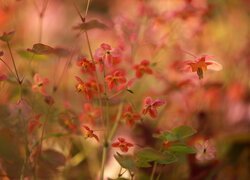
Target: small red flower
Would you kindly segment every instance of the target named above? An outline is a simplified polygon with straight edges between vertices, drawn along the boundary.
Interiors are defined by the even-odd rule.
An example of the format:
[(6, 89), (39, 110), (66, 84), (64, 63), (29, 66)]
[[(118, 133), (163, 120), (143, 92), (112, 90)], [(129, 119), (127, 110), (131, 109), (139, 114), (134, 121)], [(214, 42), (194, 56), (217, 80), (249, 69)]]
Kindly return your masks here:
[(99, 143), (99, 139), (97, 135), (93, 133), (95, 132), (88, 127), (84, 125), (81, 126), (85, 129), (85, 132), (86, 138), (93, 138), (94, 137)]
[[(78, 82), (75, 87), (78, 92), (83, 94), (87, 100), (90, 100), (95, 95), (98, 93), (98, 86), (97, 82), (93, 79), (91, 79), (87, 82), (84, 83), (79, 77), (75, 76), (75, 77)], [(99, 89), (102, 93), (102, 87), (100, 83), (99, 85)]]
[(119, 57), (121, 56), (121, 49), (119, 48), (111, 48), (111, 46), (107, 44), (104, 43), (100, 45), (102, 46), (96, 50), (95, 53), (94, 57), (96, 61), (100, 63), (100, 68), (102, 71), (102, 65), (103, 61), (104, 63), (107, 67), (109, 67), (115, 64), (118, 64), (120, 61)]
[(129, 147), (133, 147), (133, 144), (132, 144), (128, 142), (125, 142), (127, 141), (123, 138), (118, 138), (118, 142), (114, 142), (112, 145), (112, 147), (116, 147), (121, 148), (119, 149), (123, 152), (127, 152), (129, 148)]
[(91, 73), (95, 71), (95, 64), (91, 62), (85, 58), (80, 58), (80, 61), (76, 64), (81, 67), (83, 67), (81, 69), (84, 74), (86, 72)]
[(202, 79), (203, 77), (204, 72), (208, 69), (216, 71), (218, 71), (222, 70), (222, 65), (214, 61), (212, 61), (210, 60), (214, 57), (206, 55), (203, 55), (197, 58), (193, 61), (189, 60), (184, 62), (184, 71), (189, 72), (196, 72), (199, 77), (199, 79)]
[(158, 115), (157, 109), (156, 108), (161, 106), (165, 104), (165, 101), (161, 99), (157, 99), (153, 101), (151, 97), (147, 97), (145, 100), (144, 104), (144, 108), (143, 108), (142, 112), (144, 115), (148, 113), (149, 113), (149, 114), (152, 118), (156, 118)]
[(126, 121), (127, 126), (132, 127), (133, 127), (136, 120), (140, 120), (141, 119), (141, 115), (138, 113), (134, 112), (131, 105), (127, 105), (126, 107), (125, 105), (125, 109), (123, 114), (122, 115), (122, 119), (125, 119)]
[(66, 115), (62, 115), (58, 118), (60, 118), (60, 120), (62, 120), (64, 126), (72, 132), (76, 132), (75, 131), (77, 127), (76, 124), (75, 124), (72, 122), (70, 117)]
[(49, 106), (52, 106), (55, 102), (56, 101), (52, 98), (54, 97), (49, 96), (45, 96), (44, 100), (46, 104), (47, 103)]
[(82, 122), (86, 122), (92, 124), (90, 125), (95, 125), (95, 119), (99, 117), (101, 113), (100, 109), (99, 108), (95, 109), (94, 109), (90, 103), (85, 103), (83, 107), (84, 111), (84, 113), (80, 114), (79, 119)]
[(32, 133), (35, 128), (35, 127), (39, 127), (37, 128), (41, 127), (42, 124), (41, 124), (39, 120), (42, 115), (43, 114), (39, 114), (37, 115), (29, 121), (29, 133), (32, 134)]
[(3, 74), (0, 74), (0, 82), (6, 80), (7, 78), (7, 76)]
[(118, 70), (113, 73), (113, 74), (106, 76), (105, 81), (106, 82), (109, 84), (107, 86), (109, 90), (111, 90), (116, 86), (114, 85), (118, 85), (121, 84), (126, 83), (126, 78), (123, 72), (122, 71), (118, 71)]
[(47, 78), (41, 78), (39, 74), (35, 74), (34, 77), (34, 85), (33, 83), (32, 88), (33, 92), (39, 92), (44, 95), (47, 95), (47, 90), (46, 92), (45, 85), (46, 87), (49, 83), (49, 79)]
[(132, 67), (135, 71), (136, 69), (136, 76), (137, 78), (141, 78), (142, 77), (144, 73), (151, 74), (153, 73), (151, 68), (148, 66), (150, 66), (150, 62), (148, 60), (144, 60), (139, 64), (137, 64)]

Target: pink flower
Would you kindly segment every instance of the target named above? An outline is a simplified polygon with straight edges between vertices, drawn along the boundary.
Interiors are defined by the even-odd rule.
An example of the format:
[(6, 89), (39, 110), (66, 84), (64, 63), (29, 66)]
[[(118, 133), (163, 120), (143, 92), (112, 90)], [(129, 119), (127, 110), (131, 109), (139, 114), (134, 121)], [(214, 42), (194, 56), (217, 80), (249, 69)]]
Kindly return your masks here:
[(111, 90), (116, 86), (114, 85), (118, 85), (121, 84), (126, 83), (126, 78), (123, 72), (121, 71), (115, 71), (113, 74), (106, 76), (105, 81), (106, 82), (109, 84), (107, 86), (109, 90)]
[(96, 61), (100, 63), (100, 67), (102, 71), (102, 63), (103, 63), (108, 67), (109, 67), (120, 62), (119, 57), (121, 56), (121, 52), (120, 48), (111, 48), (111, 46), (107, 44), (104, 43), (100, 45), (102, 46), (96, 50), (95, 53), (94, 57)]
[(37, 126), (38, 128), (41, 127), (42, 124), (41, 124), (39, 120), (42, 115), (43, 114), (39, 114), (37, 115), (29, 121), (29, 132), (31, 135), (33, 131)]
[(95, 64), (94, 64), (85, 58), (80, 58), (80, 61), (76, 64), (81, 67), (82, 67), (82, 72), (85, 73), (86, 72), (91, 73), (95, 71)]
[(196, 157), (198, 160), (202, 161), (206, 160), (210, 160), (214, 158), (215, 158), (216, 149), (210, 144), (208, 140), (204, 141), (201, 141), (194, 144), (196, 145), (194, 145), (197, 152)]
[(125, 142), (127, 141), (123, 138), (118, 138), (118, 142), (113, 143), (112, 146), (112, 147), (116, 147), (121, 148), (119, 149), (123, 152), (127, 152), (129, 148), (129, 147), (133, 147), (133, 144), (132, 144), (128, 142)]
[(157, 109), (156, 108), (161, 106), (165, 104), (165, 101), (161, 99), (157, 99), (153, 101), (151, 97), (147, 97), (144, 102), (144, 107), (142, 111), (142, 112), (145, 116), (148, 112), (149, 114), (152, 118), (156, 118), (158, 115)]
[(85, 103), (83, 107), (84, 111), (84, 113), (81, 113), (79, 117), (79, 120), (82, 122), (87, 122), (91, 124), (91, 125), (95, 125), (95, 119), (99, 117), (101, 114), (101, 110), (99, 108), (95, 109), (94, 109), (90, 103)]
[(35, 74), (34, 77), (34, 85), (33, 83), (32, 88), (33, 92), (39, 92), (44, 95), (47, 95), (47, 90), (46, 92), (45, 85), (46, 87), (49, 83), (49, 79), (47, 78), (41, 78), (39, 74)]
[(140, 120), (141, 119), (141, 115), (138, 113), (134, 112), (131, 105), (127, 105), (126, 107), (125, 105), (125, 109), (123, 114), (122, 115), (122, 119), (125, 119), (126, 121), (127, 126), (132, 127), (134, 126), (136, 120)]
[(153, 73), (151, 68), (148, 66), (150, 66), (150, 62), (148, 60), (144, 60), (139, 64), (135, 65), (132, 67), (135, 71), (136, 69), (136, 76), (137, 78), (141, 78), (142, 77), (144, 73), (151, 74)]

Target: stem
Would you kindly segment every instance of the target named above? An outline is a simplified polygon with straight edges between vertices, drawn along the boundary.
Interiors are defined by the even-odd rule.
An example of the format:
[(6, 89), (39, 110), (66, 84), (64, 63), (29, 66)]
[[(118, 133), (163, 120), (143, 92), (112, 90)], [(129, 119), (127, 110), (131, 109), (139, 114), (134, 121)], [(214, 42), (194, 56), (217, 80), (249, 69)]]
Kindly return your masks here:
[(102, 157), (101, 172), (100, 180), (103, 180), (104, 174), (104, 168), (107, 156), (108, 143), (107, 146), (104, 146)]
[(42, 37), (43, 23), (43, 16), (39, 16), (39, 35), (38, 42), (40, 43), (42, 41)]
[[(74, 0), (71, 0), (78, 14), (82, 21), (83, 22), (85, 22), (85, 18), (84, 19), (80, 12), (77, 6), (78, 5), (76, 5)], [(85, 17), (86, 17), (87, 14), (85, 12)], [(86, 11), (87, 13), (87, 8)]]
[(18, 82), (17, 76), (15, 74), (8, 65), (1, 57), (0, 59), (5, 65), (8, 69), (15, 77)]
[(14, 58), (11, 50), (9, 42), (7, 40), (7, 44), (11, 57), (12, 61), (16, 75), (17, 79), (18, 79), (18, 83), (21, 84), (21, 83), (17, 70)]
[(90, 0), (88, 0), (86, 9), (85, 14), (85, 18), (86, 18), (88, 11), (90, 3)]
[(159, 175), (158, 175), (156, 180), (159, 180), (162, 173), (163, 167), (162, 165), (160, 171)]
[(157, 162), (154, 162), (153, 168), (150, 178), (150, 180), (153, 180), (156, 169), (157, 165)]
[(22, 167), (21, 172), (20, 180), (23, 180), (24, 179), (24, 175), (27, 164), (29, 157), (29, 152), (28, 143), (27, 136), (26, 131), (27, 133), (27, 127), (25, 122), (23, 118), (22, 120), (23, 120), (24, 138), (25, 136), (25, 159)]

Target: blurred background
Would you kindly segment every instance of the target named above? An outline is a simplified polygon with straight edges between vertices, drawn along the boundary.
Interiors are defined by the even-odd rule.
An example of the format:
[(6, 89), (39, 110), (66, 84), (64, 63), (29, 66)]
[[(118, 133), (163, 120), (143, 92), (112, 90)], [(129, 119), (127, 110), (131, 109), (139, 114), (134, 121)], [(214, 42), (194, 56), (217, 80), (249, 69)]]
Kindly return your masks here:
[[(101, 0), (92, 0), (89, 9), (86, 21), (96, 19), (107, 26), (106, 28), (93, 28), (88, 31), (90, 43), (93, 53), (103, 42), (122, 49), (121, 63), (116, 68), (123, 69), (126, 73), (127, 80), (135, 77), (135, 73), (131, 68), (132, 64), (137, 64), (147, 58), (152, 65), (153, 75), (144, 75), (142, 79), (137, 79), (131, 88), (134, 93), (121, 94), (111, 100), (109, 109), (111, 120), (116, 115), (118, 105), (124, 97), (140, 113), (143, 107), (143, 102), (146, 96), (165, 99), (167, 104), (159, 110), (159, 116), (156, 120), (146, 116), (132, 128), (127, 127), (124, 121), (120, 124), (114, 138), (121, 136), (134, 144), (159, 148), (159, 141), (151, 136), (154, 132), (165, 130), (170, 130), (181, 125), (189, 125), (198, 132), (190, 141), (200, 137), (211, 140), (217, 149), (216, 158), (208, 162), (202, 163), (198, 162), (193, 155), (183, 156), (176, 163), (165, 166), (160, 179), (210, 179), (245, 180), (249, 179), (250, 159), (250, 54), (249, 19), (250, 1), (245, 0)], [(41, 129), (37, 129), (30, 135), (24, 125), (29, 122), (30, 118), (37, 114), (43, 114), (41, 122), (48, 118), (45, 134), (46, 138), (43, 144), (44, 149), (53, 149), (48, 155), (49, 160), (44, 162), (40, 167), (38, 179), (98, 179), (101, 164), (102, 144), (92, 140), (84, 139), (79, 128), (82, 122), (79, 117), (84, 112), (83, 104), (89, 101), (75, 91), (76, 75), (86, 80), (91, 76), (82, 73), (77, 65), (80, 56), (90, 59), (86, 38), (81, 30), (75, 28), (82, 23), (71, 0), (0, 0), (0, 35), (5, 32), (16, 31), (10, 44), (20, 77), (24, 77), (23, 83), (22, 96), (25, 101), (21, 105), (17, 103), (20, 98), (20, 89), (13, 76), (9, 72), (4, 63), (0, 62), (0, 73), (8, 76), (7, 81), (0, 81), (0, 179), (19, 179), (25, 157), (26, 143), (31, 154), (41, 134)], [(223, 69), (217, 72), (206, 71), (202, 80), (198, 79), (196, 73), (186, 73), (179, 70), (180, 65), (186, 60), (194, 60), (193, 55), (200, 56), (204, 54), (214, 56), (214, 60), (222, 65)], [(47, 88), (48, 94), (55, 100), (55, 104), (49, 109), (42, 94), (32, 92), (33, 77), (35, 73), (39, 73), (41, 77), (49, 78), (50, 83)], [(119, 165), (113, 157), (117, 149), (110, 148), (105, 169), (105, 177), (116, 179), (119, 171)], [(39, 55), (34, 57), (27, 50), (37, 43), (42, 43), (62, 50), (56, 55)], [(11, 58), (6, 42), (0, 41), (0, 51), (5, 52), (1, 58), (13, 68)], [(153, 168), (143, 168), (137, 171), (134, 179), (148, 179)], [(74, 2), (84, 16), (88, 0), (75, 0)], [(30, 155), (25, 177), (32, 180), (32, 156)], [(104, 135), (100, 119), (98, 117), (94, 128), (99, 130), (95, 132), (100, 138)], [(95, 97), (90, 103), (94, 108), (98, 108), (98, 103)], [(100, 71), (97, 76), (103, 81)], [(108, 75), (114, 69), (107, 69)], [(115, 94), (114, 90), (110, 91), (109, 95)], [(129, 177), (128, 173), (124, 173), (124, 177)]]

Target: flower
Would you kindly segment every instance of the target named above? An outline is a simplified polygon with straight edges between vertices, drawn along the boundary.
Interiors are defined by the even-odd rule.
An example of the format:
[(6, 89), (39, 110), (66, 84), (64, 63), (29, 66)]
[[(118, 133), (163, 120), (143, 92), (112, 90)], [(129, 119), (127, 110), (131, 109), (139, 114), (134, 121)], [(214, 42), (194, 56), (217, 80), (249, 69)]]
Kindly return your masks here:
[(105, 82), (109, 83), (108, 84), (107, 86), (109, 90), (112, 90), (115, 86), (116, 85), (126, 83), (126, 78), (123, 72), (118, 70), (116, 71), (112, 74), (105, 77)]
[(34, 85), (33, 83), (32, 88), (33, 92), (39, 92), (44, 95), (47, 95), (47, 90), (46, 92), (45, 85), (46, 87), (49, 83), (49, 79), (47, 78), (41, 78), (39, 74), (37, 72), (34, 76)]
[(46, 103), (51, 106), (55, 103), (55, 99), (54, 101), (53, 97), (49, 96), (45, 96), (44, 100), (45, 102)]
[(29, 121), (29, 133), (32, 134), (32, 133), (36, 126), (37, 127), (41, 127), (42, 124), (41, 124), (39, 120), (42, 115), (43, 114), (39, 114), (37, 115)]
[(214, 61), (209, 60), (213, 58), (214, 57), (206, 55), (202, 55), (194, 60), (195, 61), (188, 60), (184, 62), (184, 70), (188, 72), (196, 72), (199, 77), (199, 79), (202, 79), (203, 77), (204, 72), (208, 69), (216, 71), (218, 71), (222, 70), (222, 65)]
[(132, 106), (131, 105), (127, 105), (126, 107), (125, 105), (125, 111), (122, 115), (122, 119), (125, 119), (126, 121), (127, 126), (132, 127), (133, 127), (136, 120), (140, 120), (141, 119), (141, 115), (139, 113), (133, 112)]
[(158, 115), (157, 109), (156, 108), (161, 106), (165, 104), (165, 101), (161, 99), (157, 99), (153, 101), (151, 97), (147, 97), (144, 102), (144, 107), (142, 111), (142, 112), (144, 115), (148, 113), (149, 113), (149, 114), (152, 118), (156, 118)]
[(77, 127), (76, 124), (73, 123), (69, 115), (65, 114), (66, 115), (60, 115), (59, 118), (61, 121), (63, 126), (72, 132), (76, 132), (75, 131)]
[(100, 45), (102, 46), (96, 50), (95, 53), (94, 57), (96, 61), (100, 63), (100, 68), (102, 72), (102, 63), (109, 67), (115, 64), (118, 64), (120, 61), (119, 57), (121, 56), (121, 49), (119, 48), (111, 48), (111, 46), (107, 44), (104, 43)]
[(139, 64), (137, 64), (132, 67), (135, 71), (136, 69), (136, 76), (137, 78), (141, 78), (142, 77), (144, 73), (151, 74), (153, 73), (151, 68), (149, 67), (150, 63), (148, 60), (144, 60)]
[(85, 103), (83, 107), (84, 111), (84, 113), (80, 114), (79, 119), (82, 122), (87, 122), (91, 124), (91, 125), (95, 125), (95, 119), (99, 117), (101, 113), (101, 112), (99, 108), (95, 109), (94, 109), (90, 103)]
[(95, 133), (94, 135), (94, 131), (89, 128), (88, 126), (82, 125), (82, 126), (85, 130), (86, 139), (87, 138), (93, 138), (94, 137), (99, 143), (99, 139)]
[(91, 62), (85, 58), (80, 58), (80, 61), (76, 64), (81, 67), (82, 67), (82, 72), (85, 73), (86, 72), (91, 73), (95, 71), (95, 64)]
[(133, 144), (129, 143), (130, 142), (125, 142), (127, 141), (123, 138), (119, 137), (118, 140), (118, 142), (114, 142), (112, 145), (112, 147), (116, 147), (121, 148), (119, 149), (123, 152), (127, 152), (129, 148), (129, 147), (133, 147)]
[(197, 152), (196, 157), (196, 159), (201, 160), (199, 161), (209, 160), (213, 159), (215, 156), (216, 151), (215, 147), (214, 147), (210, 144), (208, 140), (204, 141), (202, 141), (196, 142), (194, 146)]
[[(83, 94), (87, 100), (90, 100), (95, 95), (98, 93), (98, 86), (97, 82), (93, 79), (89, 79), (89, 81), (84, 83), (79, 77), (75, 76), (75, 77), (78, 82), (75, 86), (77, 91), (78, 91), (78, 92)], [(100, 92), (102, 92), (102, 88), (101, 84), (99, 84), (99, 88)]]
[(6, 80), (7, 78), (7, 76), (3, 74), (0, 74), (0, 82)]

